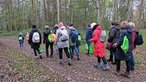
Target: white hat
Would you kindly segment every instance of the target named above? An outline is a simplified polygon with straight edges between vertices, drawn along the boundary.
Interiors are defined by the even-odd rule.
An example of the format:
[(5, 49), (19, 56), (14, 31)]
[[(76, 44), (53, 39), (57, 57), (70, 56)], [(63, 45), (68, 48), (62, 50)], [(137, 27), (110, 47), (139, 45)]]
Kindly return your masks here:
[(135, 27), (135, 24), (133, 22), (129, 22), (129, 25), (133, 27)]
[(91, 25), (91, 29), (97, 24), (94, 22), (92, 23), (91, 23), (90, 27)]

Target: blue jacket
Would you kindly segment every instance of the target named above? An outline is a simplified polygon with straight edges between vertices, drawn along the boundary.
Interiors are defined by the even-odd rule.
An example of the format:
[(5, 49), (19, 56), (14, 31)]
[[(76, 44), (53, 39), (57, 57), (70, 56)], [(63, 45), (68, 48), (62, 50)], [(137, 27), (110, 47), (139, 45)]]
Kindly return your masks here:
[(92, 32), (91, 28), (87, 27), (89, 28), (86, 28), (86, 41), (88, 42), (92, 37)]
[(127, 36), (129, 41), (129, 45), (130, 45), (131, 45), (131, 42), (132, 38), (131, 40), (132, 36), (132, 30), (131, 29), (127, 27), (128, 28), (125, 28), (121, 30), (120, 35), (117, 41), (117, 55), (114, 57), (119, 60), (129, 61), (130, 59), (130, 54), (132, 53), (132, 49), (131, 46), (130, 46), (129, 47), (129, 48), (126, 54), (124, 53), (120, 46), (122, 45), (125, 34)]

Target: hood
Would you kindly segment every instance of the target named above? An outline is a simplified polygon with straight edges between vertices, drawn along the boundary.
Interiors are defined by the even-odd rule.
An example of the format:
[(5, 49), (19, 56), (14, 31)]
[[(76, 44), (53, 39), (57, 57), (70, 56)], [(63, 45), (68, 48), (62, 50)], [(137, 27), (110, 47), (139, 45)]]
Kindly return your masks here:
[(128, 33), (132, 33), (132, 29), (128, 27), (124, 28), (126, 29)]
[(116, 25), (112, 28), (115, 28), (118, 32), (120, 29), (121, 28), (117, 25)]
[(65, 30), (67, 28), (65, 26), (61, 26), (60, 29)]
[(98, 26), (97, 25), (96, 30), (102, 30), (102, 26)]
[(45, 34), (49, 34), (50, 32), (50, 30), (45, 30), (44, 32)]
[(32, 32), (37, 32), (39, 30), (36, 28), (32, 28)]

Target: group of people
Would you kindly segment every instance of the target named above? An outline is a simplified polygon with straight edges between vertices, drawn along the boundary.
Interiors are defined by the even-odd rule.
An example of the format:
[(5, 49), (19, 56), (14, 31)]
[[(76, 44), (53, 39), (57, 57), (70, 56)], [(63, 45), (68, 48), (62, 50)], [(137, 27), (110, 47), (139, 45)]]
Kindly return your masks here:
[[(116, 22), (111, 22), (110, 25), (111, 25), (110, 28), (107, 41), (107, 44), (104, 48), (104, 42), (103, 42), (100, 40), (102, 29), (101, 25), (96, 24), (95, 22), (88, 25), (88, 27), (86, 29), (86, 41), (88, 45), (89, 48), (88, 49), (87, 55), (90, 55), (90, 48), (92, 41), (94, 44), (94, 56), (97, 57), (97, 61), (94, 66), (98, 68), (100, 67), (100, 62), (102, 58), (103, 64), (104, 62), (103, 69), (109, 69), (109, 67), (107, 63), (107, 61), (111, 62), (111, 63), (116, 65), (116, 70), (115, 74), (117, 75), (121, 75), (127, 77), (129, 77), (130, 73), (130, 71), (134, 71), (135, 69), (135, 62), (134, 57), (132, 52), (136, 47), (135, 41), (138, 36), (139, 31), (135, 29), (135, 24), (132, 22), (131, 22), (124, 21), (120, 23), (120, 25)], [(129, 43), (129, 47), (126, 53), (122, 50), (121, 45), (122, 45), (124, 40), (124, 36), (127, 36), (128, 38)], [(126, 65), (126, 72), (124, 73), (120, 73), (121, 61), (125, 61)], [(110, 56), (108, 60), (106, 60), (105, 55), (105, 49), (108, 45), (108, 48), (107, 48), (110, 52)]]
[[(132, 22), (123, 21), (120, 25), (116, 22), (111, 22), (110, 25), (111, 25), (108, 36), (107, 42), (112, 44), (109, 50), (110, 52), (110, 56), (108, 60), (106, 59), (105, 54), (105, 44), (102, 40), (101, 42), (102, 28), (102, 26), (94, 22), (88, 25), (88, 26), (86, 29), (86, 42), (88, 46), (87, 55), (91, 55), (90, 50), (91, 43), (95, 43), (93, 44), (94, 48), (94, 52), (93, 53), (96, 58), (97, 58), (97, 62), (94, 65), (94, 67), (98, 68), (102, 65), (100, 65), (101, 59), (103, 62), (103, 70), (107, 70), (110, 68), (107, 61), (111, 62), (116, 65), (116, 70), (115, 74), (118, 75), (122, 75), (128, 77), (129, 77), (130, 73), (130, 71), (134, 71), (135, 67), (134, 57), (132, 51), (132, 50), (136, 48), (136, 46), (133, 41), (132, 39), (136, 39), (136, 37), (132, 37), (132, 35), (133, 31), (137, 32), (139, 31), (135, 29), (135, 24)], [(68, 59), (68, 65), (72, 65), (71, 60), (72, 59), (74, 58), (74, 50), (76, 53), (76, 59), (79, 60), (80, 60), (80, 52), (79, 47), (81, 39), (80, 34), (74, 27), (72, 23), (68, 23), (65, 25), (64, 26), (63, 22), (58, 22), (60, 23), (56, 24), (53, 30), (50, 29), (48, 25), (45, 25), (45, 30), (43, 33), (43, 40), (40, 32), (37, 28), (35, 24), (34, 26), (33, 24), (31, 32), (26, 35), (28, 43), (30, 44), (32, 49), (34, 50), (35, 56), (36, 58), (40, 57), (38, 58), (42, 59), (42, 57), (41, 53), (39, 49), (42, 42), (46, 45), (46, 57), (52, 57), (53, 55), (53, 49), (54, 43), (57, 50), (59, 53), (59, 59), (60, 59), (59, 63), (62, 64), (63, 62), (63, 49)], [(124, 38), (125, 34), (127, 36), (129, 41), (129, 45), (130, 45), (127, 52), (125, 54), (124, 52), (121, 48), (120, 46), (122, 45)], [(125, 61), (126, 63), (126, 72), (122, 74), (120, 72), (121, 61)], [(24, 38), (21, 32), (18, 37), (20, 44), (20, 47), (24, 47), (23, 46)], [(50, 56), (48, 50), (48, 49), (50, 46)], [(21, 37), (21, 36), (23, 37), (19, 39), (20, 36)], [(37, 54), (38, 51), (39, 57)]]

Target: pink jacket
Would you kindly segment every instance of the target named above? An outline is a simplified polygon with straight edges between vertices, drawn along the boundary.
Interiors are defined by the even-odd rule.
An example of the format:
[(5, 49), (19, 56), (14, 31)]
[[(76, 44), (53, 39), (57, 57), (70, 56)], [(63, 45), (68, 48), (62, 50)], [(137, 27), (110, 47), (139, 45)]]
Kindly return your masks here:
[(90, 42), (93, 42), (94, 44), (94, 56), (97, 57), (104, 57), (105, 55), (104, 42), (101, 42), (100, 39), (102, 28), (101, 26), (97, 26), (92, 35), (92, 39), (91, 37)]

